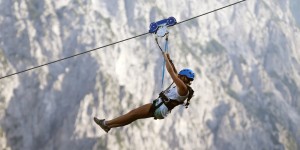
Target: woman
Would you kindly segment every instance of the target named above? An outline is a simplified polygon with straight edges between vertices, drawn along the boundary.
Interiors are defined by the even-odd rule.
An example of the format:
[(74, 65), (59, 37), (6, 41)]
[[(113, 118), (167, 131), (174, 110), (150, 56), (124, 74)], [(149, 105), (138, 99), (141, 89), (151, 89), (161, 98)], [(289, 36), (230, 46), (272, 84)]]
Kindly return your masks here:
[(149, 103), (132, 110), (126, 114), (111, 120), (106, 120), (104, 119), (100, 120), (94, 116), (94, 120), (106, 133), (112, 128), (123, 126), (127, 125), (138, 119), (153, 117), (156, 119), (161, 119), (165, 118), (170, 111), (179, 104), (183, 104), (186, 99), (188, 99), (185, 105), (186, 107), (189, 105), (189, 101), (193, 95), (193, 91), (189, 86), (194, 79), (194, 72), (189, 69), (185, 69), (181, 70), (178, 75), (168, 53), (163, 53), (164, 58), (166, 62), (166, 68), (176, 86), (171, 87), (172, 85), (166, 90), (160, 93), (160, 97), (152, 102), (154, 103)]

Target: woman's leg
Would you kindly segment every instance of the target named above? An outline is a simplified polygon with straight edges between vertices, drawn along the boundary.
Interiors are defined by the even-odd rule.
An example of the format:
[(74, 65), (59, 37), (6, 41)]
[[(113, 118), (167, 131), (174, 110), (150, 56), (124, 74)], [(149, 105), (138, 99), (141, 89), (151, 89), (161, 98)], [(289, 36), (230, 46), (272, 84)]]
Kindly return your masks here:
[(152, 113), (151, 115), (150, 111), (152, 104), (152, 103), (149, 103), (132, 110), (126, 114), (121, 116), (114, 119), (105, 121), (106, 126), (108, 126), (110, 128), (118, 127), (127, 125), (138, 119), (147, 118), (152, 117)]

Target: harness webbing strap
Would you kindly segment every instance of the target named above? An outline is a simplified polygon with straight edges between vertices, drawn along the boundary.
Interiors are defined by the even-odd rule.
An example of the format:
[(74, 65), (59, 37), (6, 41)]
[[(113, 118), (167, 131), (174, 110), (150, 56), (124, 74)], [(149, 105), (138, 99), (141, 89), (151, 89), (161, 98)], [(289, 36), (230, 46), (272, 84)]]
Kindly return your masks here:
[(155, 107), (154, 105), (154, 110), (155, 110), (160, 107), (163, 103), (163, 101), (161, 101), (157, 106), (156, 103), (158, 100), (155, 100), (154, 103)]
[[(165, 68), (166, 62), (164, 58), (162, 69), (162, 76), (161, 85), (161, 89), (163, 89), (164, 81)], [(168, 52), (168, 35), (166, 35), (165, 43), (164, 52)]]
[(155, 110), (159, 108), (162, 104), (164, 104), (162, 100), (157, 106), (156, 104), (158, 101), (158, 99), (157, 99), (153, 101), (150, 109), (150, 113), (151, 113), (155, 120), (157, 119), (154, 115)]
[(176, 100), (170, 99), (162, 92), (159, 94), (159, 96), (164, 104), (165, 104), (169, 111), (171, 112), (172, 109), (177, 106), (184, 103), (185, 102), (180, 102)]

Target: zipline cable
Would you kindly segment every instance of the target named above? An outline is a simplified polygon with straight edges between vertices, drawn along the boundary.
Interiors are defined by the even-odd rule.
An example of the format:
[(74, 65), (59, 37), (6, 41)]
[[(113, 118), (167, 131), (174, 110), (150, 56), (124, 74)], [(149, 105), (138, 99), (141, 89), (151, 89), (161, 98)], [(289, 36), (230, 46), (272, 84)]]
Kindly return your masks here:
[[(148, 32), (146, 33), (145, 33), (135, 36), (119, 41), (106, 45), (96, 48), (83, 52), (70, 56), (50, 62), (40, 65), (21, 71), (11, 74), (1, 77), (0, 76), (0, 80), (8, 77), (22, 73), (35, 69), (51, 64), (68, 59), (74, 57), (87, 53), (100, 49), (117, 44), (128, 40), (132, 39), (149, 34)], [(174, 24), (177, 25), (191, 20), (217, 11), (240, 3), (245, 1), (247, 0), (243, 0), (236, 2), (220, 8), (207, 12), (208, 13), (201, 14), (197, 16), (187, 19), (177, 23), (178, 24)]]
[(191, 18), (178, 22), (176, 22), (178, 23), (174, 25), (176, 25), (189, 21), (197, 18), (211, 13), (214, 12), (218, 11), (225, 8), (230, 7), (232, 6), (240, 3), (245, 1), (247, 0), (242, 0), (237, 2), (236, 2), (223, 7), (210, 11), (203, 14), (201, 14), (197, 16), (195, 16)]
[(21, 71), (11, 74), (1, 77), (0, 80), (4, 78), (19, 74), (31, 70), (42, 67), (43, 66), (44, 66), (58, 62), (64, 60), (74, 57), (87, 53), (103, 48), (114, 45), (118, 43), (119, 43), (132, 39), (148, 34), (149, 33), (145, 33), (129, 38), (119, 41), (103, 46), (96, 48), (83, 52), (70, 56), (60, 59), (58, 59), (58, 60), (47, 63), (34, 67)]

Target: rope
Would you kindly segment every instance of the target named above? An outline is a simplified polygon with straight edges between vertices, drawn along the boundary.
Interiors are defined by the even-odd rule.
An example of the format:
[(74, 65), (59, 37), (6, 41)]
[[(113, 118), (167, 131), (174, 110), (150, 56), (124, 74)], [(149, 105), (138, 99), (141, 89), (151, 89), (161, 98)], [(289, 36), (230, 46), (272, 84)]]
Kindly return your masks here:
[[(0, 80), (8, 77), (22, 73), (35, 69), (51, 64), (61, 61), (71, 58), (87, 53), (100, 49), (110, 46), (132, 39), (149, 34), (148, 32), (146, 33), (145, 33), (135, 36), (119, 41), (106, 45), (96, 48), (83, 52), (73, 55), (63, 58), (50, 62), (40, 65), (21, 71), (11, 74), (6, 75), (2, 77), (0, 77)], [(182, 21), (174, 25), (177, 25), (197, 18), (211, 13), (237, 4), (243, 2), (247, 0), (243, 0), (235, 3), (230, 4), (226, 6), (213, 10), (206, 13), (202, 14), (199, 15)]]
[(163, 51), (158, 42), (157, 38), (155, 38), (155, 40), (158, 46), (162, 53), (163, 53)]
[[(162, 75), (161, 88), (163, 89), (164, 82), (164, 78), (165, 70), (166, 61), (164, 58), (162, 69)], [(165, 40), (165, 52), (168, 52), (168, 35), (167, 33)]]

